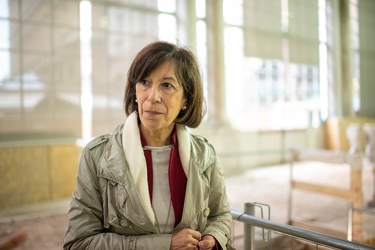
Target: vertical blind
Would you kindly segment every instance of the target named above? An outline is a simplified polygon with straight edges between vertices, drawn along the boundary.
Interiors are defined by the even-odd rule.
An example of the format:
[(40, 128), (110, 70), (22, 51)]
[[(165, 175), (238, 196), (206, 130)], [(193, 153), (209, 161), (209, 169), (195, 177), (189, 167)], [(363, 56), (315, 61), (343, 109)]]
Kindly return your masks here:
[[(282, 41), (284, 37), (288, 39), (288, 48), (290, 62), (304, 64), (317, 65), (319, 60), (319, 43), (318, 20), (318, 4), (317, 0), (291, 0), (287, 1), (286, 9), (283, 9), (280, 0), (271, 0), (267, 1), (261, 0), (245, 0), (243, 4), (244, 16), (244, 52), (246, 56), (251, 57), (274, 59), (283, 59), (283, 45)], [(288, 11), (288, 27), (283, 30), (282, 23), (282, 12)]]
[(375, 117), (375, 103), (374, 99), (375, 87), (375, 44), (375, 1), (359, 0), (358, 3), (359, 32), (359, 54), (360, 60), (359, 64), (360, 72), (360, 82), (366, 84), (361, 84), (360, 97), (360, 111), (362, 116), (367, 117)]
[(281, 21), (281, 5), (280, 0), (273, 0), (269, 1), (259, 0), (244, 0), (243, 4), (244, 18), (244, 52), (246, 57), (253, 57), (273, 59), (282, 59), (282, 44)]
[(317, 0), (289, 0), (289, 28), (288, 32), (289, 48), (289, 57), (291, 62), (301, 64), (318, 65), (319, 59), (319, 37), (318, 8), (318, 4)]

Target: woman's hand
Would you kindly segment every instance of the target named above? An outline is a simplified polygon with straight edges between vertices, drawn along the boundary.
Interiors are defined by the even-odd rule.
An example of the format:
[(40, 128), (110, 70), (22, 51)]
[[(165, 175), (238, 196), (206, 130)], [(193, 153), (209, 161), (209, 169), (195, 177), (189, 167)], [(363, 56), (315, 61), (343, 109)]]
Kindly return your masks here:
[(19, 246), (25, 241), (27, 237), (27, 233), (25, 231), (21, 230), (11, 235), (4, 239), (0, 240), (0, 250), (10, 250), (14, 249)]
[(201, 232), (190, 229), (184, 229), (172, 235), (170, 250), (185, 249), (190, 249), (190, 250), (194, 249), (198, 249), (198, 245), (200, 240), (201, 240)]
[(210, 235), (205, 235), (205, 237), (204, 235), (202, 239), (198, 244), (198, 246), (200, 250), (205, 250), (212, 249), (215, 245), (216, 242), (214, 237)]

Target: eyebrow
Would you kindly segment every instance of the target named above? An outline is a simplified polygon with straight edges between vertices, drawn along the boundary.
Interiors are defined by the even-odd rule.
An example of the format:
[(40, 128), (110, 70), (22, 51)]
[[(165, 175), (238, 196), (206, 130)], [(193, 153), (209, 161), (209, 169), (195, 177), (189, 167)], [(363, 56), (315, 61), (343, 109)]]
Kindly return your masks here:
[(178, 82), (176, 78), (174, 77), (163, 77), (162, 80), (172, 80)]

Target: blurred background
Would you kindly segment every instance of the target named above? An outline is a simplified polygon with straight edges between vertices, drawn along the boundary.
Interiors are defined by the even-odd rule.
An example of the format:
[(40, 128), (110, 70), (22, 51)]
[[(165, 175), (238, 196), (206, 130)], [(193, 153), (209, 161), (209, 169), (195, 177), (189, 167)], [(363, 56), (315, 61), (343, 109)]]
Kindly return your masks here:
[(68, 198), (74, 188), (80, 150), (93, 137), (112, 132), (115, 127), (126, 119), (123, 107), (123, 97), (127, 71), (136, 53), (145, 45), (156, 40), (165, 40), (189, 47), (198, 57), (202, 71), (208, 112), (202, 125), (192, 132), (206, 137), (215, 147), (222, 160), (226, 176), (238, 175), (251, 168), (285, 163), (288, 159), (286, 152), (291, 148), (311, 148), (341, 151), (349, 151), (350, 145), (347, 136), (347, 127), (353, 123), (359, 125), (359, 151), (365, 152), (366, 138), (362, 132), (362, 125), (375, 123), (375, 1), (369, 0), (115, 0), (0, 0), (0, 209), (9, 209), (23, 205)]

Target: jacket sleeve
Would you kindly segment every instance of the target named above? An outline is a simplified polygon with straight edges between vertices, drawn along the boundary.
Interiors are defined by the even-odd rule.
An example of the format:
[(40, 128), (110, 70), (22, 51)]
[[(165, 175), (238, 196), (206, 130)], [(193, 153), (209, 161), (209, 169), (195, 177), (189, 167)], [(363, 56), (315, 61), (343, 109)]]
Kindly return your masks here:
[(110, 232), (103, 227), (103, 218), (102, 199), (106, 198), (100, 196), (99, 180), (96, 173), (96, 165), (99, 159), (94, 160), (92, 156), (89, 149), (85, 148), (82, 154), (79, 166), (76, 187), (73, 193), (71, 201), (70, 208), (68, 215), (68, 229), (65, 236), (63, 248), (66, 250), (85, 249), (97, 249), (104, 250), (109, 249), (113, 250), (120, 249), (170, 249), (171, 235), (167, 234), (133, 235), (121, 235), (116, 233)]
[(209, 234), (213, 236), (219, 244), (222, 249), (233, 249), (231, 246), (232, 243), (231, 232), (232, 217), (230, 211), (230, 207), (226, 192), (226, 187), (223, 172), (222, 166), (218, 160), (216, 160), (213, 166), (211, 174), (211, 185), (212, 191), (209, 198), (209, 206), (210, 212), (208, 216), (207, 223), (206, 227), (202, 235)]

